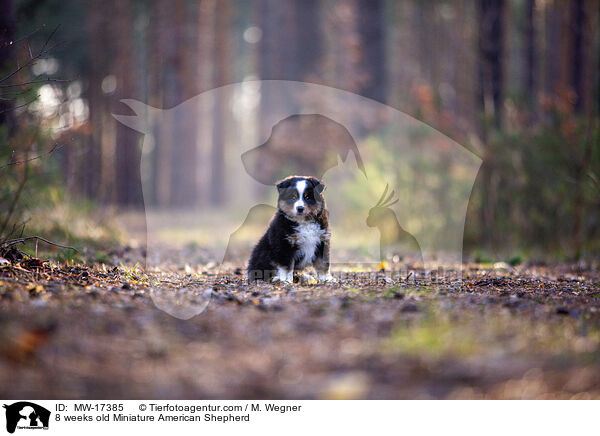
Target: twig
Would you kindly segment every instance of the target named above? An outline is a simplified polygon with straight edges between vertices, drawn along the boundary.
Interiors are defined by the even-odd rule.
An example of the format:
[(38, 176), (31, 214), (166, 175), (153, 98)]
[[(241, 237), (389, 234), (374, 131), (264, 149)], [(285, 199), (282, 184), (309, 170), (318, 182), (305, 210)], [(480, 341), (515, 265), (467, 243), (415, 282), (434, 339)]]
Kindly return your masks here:
[(2, 268), (6, 268), (18, 270), (27, 273), (31, 274), (31, 271), (25, 269), (15, 265), (3, 265)]
[(18, 97), (27, 94), (28, 91), (29, 93), (29, 89), (25, 89), (27, 90), (16, 91), (12, 91), (12, 93), (11, 94), (7, 93), (2, 94), (3, 96), (4, 97), (0, 97), (0, 100), (8, 101), (12, 101)]
[(64, 245), (53, 242), (41, 237), (37, 236), (29, 236), (27, 237), (5, 241), (2, 245), (8, 247), (16, 244), (23, 243), (29, 240), (34, 240), (41, 241), (47, 244), (61, 248), (75, 250), (73, 251), (79, 252), (76, 248), (69, 246)]
[[(22, 222), (21, 227), (19, 234), (19, 238), (22, 238), (23, 236), (24, 230), (26, 225), (31, 219), (32, 218), (28, 218), (27, 220)], [(9, 235), (10, 237), (10, 234)]]
[(60, 24), (58, 24), (50, 34), (43, 45), (41, 50), (39, 51), (41, 52), (45, 49), (51, 39), (58, 30), (60, 28)]
[(588, 171), (587, 176), (591, 179), (594, 184), (596, 188), (596, 189), (600, 190), (600, 181), (592, 171)]
[(14, 212), (19, 199), (24, 187), (27, 180), (27, 168), (25, 168), (21, 182), (20, 182), (16, 192), (13, 197), (7, 213), (0, 229), (0, 236), (2, 236)]
[(63, 145), (59, 145), (58, 143), (54, 145), (52, 149), (47, 152), (43, 154), (38, 155), (31, 158), (26, 159), (19, 161), (13, 161), (6, 164), (2, 166), (0, 166), (0, 170), (12, 165), (17, 165), (32, 161), (40, 158), (44, 156), (48, 156), (56, 150), (62, 148)]
[(15, 70), (11, 72), (6, 76), (4, 78), (0, 79), (0, 83), (5, 81), (15, 75), (23, 69), (27, 67), (36, 61), (36, 60), (41, 58), (50, 51), (53, 47), (47, 50), (45, 50), (50, 40), (56, 32), (60, 26), (57, 26), (50, 34), (48, 38), (47, 38), (39, 52), (35, 56), (31, 56), (31, 50), (29, 50), (30, 54), (30, 59), (22, 65)]
[(0, 114), (11, 111), (27, 106), (37, 100), (38, 97), (39, 99), (39, 95), (36, 96), (36, 97), (27, 102), (17, 106), (6, 109), (0, 111)]
[(4, 46), (0, 47), (0, 49), (3, 48), (10, 46), (14, 46), (15, 45), (21, 41), (27, 39), (35, 34), (41, 30), (41, 28), (46, 26), (42, 26), (42, 27), (36, 29), (30, 33), (23, 36), (15, 40), (5, 44)]
[(0, 84), (0, 88), (10, 88), (23, 86), (32, 84), (43, 83), (48, 83), (52, 82), (65, 83), (73, 81), (69, 79), (61, 79), (47, 78), (45, 79), (35, 80), (24, 82), (12, 84)]

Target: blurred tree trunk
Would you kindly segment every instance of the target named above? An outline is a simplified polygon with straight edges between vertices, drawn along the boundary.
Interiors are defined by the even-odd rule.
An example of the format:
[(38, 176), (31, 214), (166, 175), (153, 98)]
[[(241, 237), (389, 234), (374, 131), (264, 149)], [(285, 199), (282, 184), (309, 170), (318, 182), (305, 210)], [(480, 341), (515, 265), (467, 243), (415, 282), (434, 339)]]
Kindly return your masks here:
[[(168, 80), (171, 75), (170, 71), (173, 61), (171, 57), (173, 52), (172, 41), (173, 37), (170, 22), (171, 7), (167, 2), (161, 1), (153, 2), (150, 29), (150, 43), (148, 47), (149, 69), (149, 104), (154, 107), (161, 108), (167, 108), (175, 104)], [(171, 183), (171, 174), (173, 169), (171, 152), (172, 134), (168, 117), (169, 111), (163, 111), (163, 120), (150, 120), (154, 130), (154, 147), (152, 159), (152, 166), (151, 185), (153, 189), (156, 204), (160, 207), (166, 207), (170, 205)]]
[(360, 42), (357, 31), (357, 6), (355, 2), (347, 1), (345, 2), (332, 2), (331, 7), (331, 13), (327, 16), (326, 28), (330, 29), (328, 52), (332, 58), (327, 60), (333, 67), (329, 69), (330, 73), (327, 79), (327, 83), (350, 92), (359, 92), (361, 79), (359, 71), (360, 67), (359, 50)]
[(557, 101), (557, 91), (559, 87), (561, 72), (561, 63), (559, 62), (561, 51), (561, 10), (555, 0), (551, 0), (545, 5), (544, 28), (545, 26), (544, 48), (542, 56), (543, 84), (543, 95), (541, 109), (540, 113), (545, 122), (551, 122), (554, 116), (553, 109)]
[[(588, 201), (585, 194), (585, 185), (590, 175), (590, 170), (594, 148), (598, 146), (596, 134), (593, 129), (598, 127), (597, 122), (598, 112), (594, 109), (593, 95), (594, 78), (598, 73), (598, 59), (593, 59), (594, 37), (594, 32), (598, 32), (598, 7), (593, 11), (594, 1), (575, 0), (572, 6), (572, 25), (574, 32), (573, 43), (572, 83), (575, 99), (574, 112), (586, 118), (586, 132), (584, 141), (581, 145), (581, 138), (574, 138), (570, 148), (575, 152), (576, 171), (575, 176), (574, 212), (573, 223), (573, 254), (575, 261), (582, 257), (583, 245), (586, 238), (585, 219), (585, 211), (588, 206)], [(584, 149), (579, 151), (579, 147)], [(599, 92), (598, 88), (595, 92)]]
[[(173, 120), (175, 124), (174, 135), (172, 145), (172, 161), (174, 165), (172, 169), (171, 192), (171, 204), (180, 207), (184, 206), (195, 205), (198, 199), (198, 193), (196, 179), (197, 162), (196, 141), (197, 132), (196, 125), (196, 113), (193, 108), (190, 109)], [(196, 14), (187, 10), (187, 4), (185, 0), (174, 0), (174, 13), (175, 51), (176, 97), (177, 104), (181, 104), (198, 93), (196, 69), (196, 63), (193, 55), (196, 51), (195, 42), (197, 38), (192, 38), (193, 33), (189, 31), (190, 18), (194, 20), (193, 24), (198, 25), (195, 21)]]
[(535, 116), (536, 98), (536, 82), (535, 78), (536, 74), (536, 63), (535, 22), (535, 14), (536, 0), (525, 0), (525, 18), (524, 41), (524, 67), (525, 67), (523, 88), (527, 107), (529, 112), (528, 116), (530, 120)]
[[(210, 200), (213, 205), (222, 205), (225, 201), (225, 150), (227, 140), (226, 136), (228, 113), (228, 96), (221, 92), (215, 101), (214, 114), (213, 142), (211, 156), (211, 185)], [(232, 12), (231, 0), (222, 0), (217, 2), (216, 8), (215, 31), (216, 38), (215, 43), (215, 64), (214, 77), (215, 87), (221, 87), (232, 82), (232, 66), (230, 31)]]
[[(198, 49), (197, 63), (199, 92), (205, 92), (214, 87), (213, 74), (214, 67), (213, 63), (215, 50), (214, 45), (215, 41), (214, 26), (216, 6), (217, 0), (202, 0), (199, 5), (197, 18), (198, 24), (197, 35)], [(211, 183), (212, 172), (211, 167), (213, 123), (213, 112), (202, 106), (203, 112), (198, 121), (198, 166), (196, 170), (196, 175), (198, 186), (199, 205), (204, 206), (210, 203), (211, 192), (212, 188)]]
[[(13, 0), (0, 0), (0, 76), (4, 77), (8, 71), (12, 71), (16, 66), (16, 62), (12, 65), (14, 53), (14, 47), (11, 43), (15, 37), (15, 9)], [(14, 128), (14, 123), (12, 110), (13, 104), (13, 100), (0, 100), (0, 125), (7, 125), (9, 136)]]
[(259, 63), (259, 73), (262, 80), (299, 80), (300, 76), (298, 66), (298, 46), (297, 42), (299, 27), (295, 19), (298, 15), (296, 13), (297, 0), (286, 1), (262, 0), (259, 6), (262, 32), (261, 45), (261, 57)]
[(89, 147), (84, 157), (88, 171), (84, 171), (84, 177), (87, 182), (87, 197), (97, 199), (100, 193), (102, 178), (102, 133), (103, 115), (107, 109), (102, 89), (102, 81), (107, 73), (106, 57), (107, 43), (104, 35), (107, 24), (106, 15), (102, 13), (102, 2), (98, 0), (93, 0), (87, 12), (87, 26), (90, 51), (89, 62), (89, 84), (86, 91), (86, 96), (88, 101), (90, 132), (88, 141)]
[(585, 11), (584, 0), (572, 0), (571, 5), (572, 9), (570, 15), (571, 21), (570, 28), (573, 32), (571, 74), (572, 90), (574, 94), (574, 109), (576, 113), (581, 113), (583, 109), (584, 93), (584, 80), (583, 76), (584, 68), (584, 39)]
[[(92, 197), (101, 202), (107, 203), (115, 201), (116, 166), (115, 161), (115, 144), (116, 124), (110, 113), (112, 112), (108, 98), (103, 89), (103, 80), (116, 71), (110, 67), (113, 67), (116, 44), (114, 39), (106, 38), (107, 28), (116, 33), (113, 22), (106, 15), (103, 8), (114, 8), (114, 2), (110, 0), (106, 1), (92, 0), (87, 11), (87, 26), (89, 46), (89, 81), (86, 92), (88, 101), (90, 130), (89, 141), (91, 149), (87, 158), (95, 162), (79, 162), (80, 172), (86, 177), (87, 166), (91, 164), (92, 172), (97, 174), (96, 185)], [(73, 147), (66, 147), (65, 155), (73, 154)], [(111, 93), (107, 87), (106, 93)], [(122, 110), (121, 106), (117, 110)]]
[(436, 61), (434, 52), (432, 51), (435, 45), (434, 34), (434, 28), (435, 24), (433, 18), (434, 8), (434, 4), (430, 2), (418, 2), (415, 14), (415, 24), (416, 29), (415, 36), (417, 42), (420, 72), (423, 83), (432, 84), (434, 80), (434, 65)]
[(296, 60), (298, 68), (297, 80), (311, 82), (320, 81), (320, 64), (323, 54), (323, 32), (321, 24), (321, 2), (318, 0), (295, 0), (296, 17), (297, 25), (297, 49)]
[(458, 32), (459, 38), (456, 45), (459, 56), (453, 55), (456, 64), (454, 68), (455, 76), (457, 105), (460, 115), (461, 113), (460, 122), (465, 139), (472, 132), (477, 130), (479, 122), (479, 107), (476, 103), (477, 87), (472, 85), (474, 78), (477, 77), (477, 54), (475, 49), (477, 45), (477, 33), (471, 24), (475, 19), (475, 9), (469, 0), (458, 0), (456, 8), (456, 29), (463, 29)]
[[(259, 75), (262, 80), (293, 80), (323, 83), (322, 66), (325, 49), (324, 45), (326, 37), (323, 26), (322, 10), (324, 2), (317, 0), (291, 0), (287, 1), (267, 0), (261, 0), (256, 7), (259, 23), (262, 33), (259, 50), (260, 55), (258, 65)], [(373, 22), (369, 17), (376, 17), (378, 13), (368, 10), (371, 3), (367, 2), (364, 7), (368, 15), (364, 29), (369, 42), (373, 41), (372, 46), (376, 54), (381, 47), (377, 47), (378, 33), (382, 31), (369, 26)], [(353, 1), (340, 4), (340, 8), (351, 12), (355, 20), (357, 5)], [(342, 55), (355, 55), (356, 43), (347, 48), (353, 53), (335, 53)], [(379, 1), (372, 3), (379, 11), (382, 7)], [(382, 64), (379, 74), (384, 73), (384, 68)], [(347, 16), (347, 11), (341, 13)]]
[(495, 128), (500, 128), (502, 120), (503, 92), (503, 62), (504, 40), (504, 0), (479, 0), (479, 14), (478, 18), (479, 34), (479, 45), (478, 50), (479, 64), (479, 102), (485, 116), (491, 119)]
[[(145, 55), (147, 59), (148, 77), (147, 100), (149, 106), (158, 108), (162, 108), (163, 96), (163, 90), (162, 83), (163, 77), (162, 70), (163, 48), (162, 44), (163, 36), (163, 17), (160, 13), (159, 2), (153, 2), (150, 10), (149, 23), (148, 42)], [(144, 198), (146, 205), (155, 205), (162, 206), (163, 204), (159, 197), (159, 180), (162, 175), (161, 173), (164, 169), (159, 160), (159, 156), (162, 146), (160, 139), (160, 125), (157, 124), (157, 120), (149, 119), (148, 122), (152, 129), (153, 140), (154, 142), (150, 157), (151, 163), (150, 171), (151, 175), (146, 181), (148, 188)]]
[(384, 0), (358, 0), (358, 30), (360, 35), (362, 55), (362, 69), (365, 76), (363, 85), (360, 90), (360, 94), (369, 98), (385, 103), (387, 99), (386, 96), (386, 64), (384, 31), (385, 27), (384, 18)]
[[(270, 0), (262, 0), (259, 5), (258, 12), (262, 34), (260, 49), (259, 70), (259, 75), (262, 80), (286, 80), (319, 82), (321, 78), (320, 65), (323, 53), (323, 32), (321, 24), (320, 4), (319, 0), (290, 0), (285, 2)], [(266, 107), (270, 105), (267, 95)]]
[[(164, 66), (167, 74), (167, 98), (166, 107), (171, 109), (183, 102), (183, 93), (182, 72), (186, 49), (184, 42), (185, 28), (184, 16), (185, 0), (175, 0), (168, 3), (167, 12), (169, 18), (168, 29), (170, 46), (168, 54), (168, 63)], [(184, 138), (185, 134), (182, 130), (185, 126), (178, 117), (171, 117), (163, 124), (168, 124), (169, 135), (164, 144), (168, 148), (170, 157), (170, 172), (171, 178), (169, 182), (170, 191), (169, 196), (169, 205), (179, 207), (185, 203), (186, 177), (190, 177), (180, 168), (185, 165), (183, 161)]]
[[(116, 170), (116, 202), (122, 206), (136, 206), (141, 204), (140, 178), (139, 174), (140, 154), (138, 143), (139, 133), (117, 122), (116, 133), (115, 166)], [(132, 41), (133, 37), (132, 2), (128, 0), (116, 0), (115, 15), (117, 44), (116, 48), (115, 69), (117, 76), (117, 87), (114, 112), (118, 113), (124, 111), (119, 99), (136, 98), (136, 90), (135, 83), (137, 79)]]
[(503, 53), (504, 31), (503, 26), (504, 0), (479, 0), (478, 17), (479, 34), (478, 45), (478, 94), (479, 105), (483, 119), (480, 125), (480, 137), (482, 141), (484, 150), (483, 161), (480, 171), (483, 185), (481, 216), (482, 239), (487, 245), (494, 244), (496, 237), (494, 229), (497, 199), (497, 176), (495, 172), (495, 151), (489, 143), (488, 125), (491, 120), (494, 129), (500, 129), (502, 124), (503, 88)]

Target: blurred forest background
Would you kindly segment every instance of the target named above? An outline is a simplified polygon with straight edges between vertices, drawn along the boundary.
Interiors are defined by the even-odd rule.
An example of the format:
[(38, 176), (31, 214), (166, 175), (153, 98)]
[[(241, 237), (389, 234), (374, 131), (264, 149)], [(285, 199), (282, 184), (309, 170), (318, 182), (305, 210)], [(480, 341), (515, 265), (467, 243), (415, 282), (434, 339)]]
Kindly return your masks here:
[[(173, 149), (187, 157), (177, 168), (162, 164), (167, 145), (157, 142), (151, 151), (157, 164), (153, 170), (161, 185), (155, 196), (143, 199), (139, 171), (142, 134), (116, 122), (111, 113), (130, 114), (120, 99), (133, 98), (159, 108), (171, 108), (200, 93), (226, 84), (255, 79), (297, 80), (339, 88), (382, 102), (434, 127), (484, 159), (471, 198), (465, 229), (465, 250), (474, 259), (509, 253), (541, 254), (564, 259), (592, 258), (600, 252), (600, 0), (321, 0), (172, 0), (0, 0), (0, 240), (37, 231), (35, 210), (51, 210), (76, 202), (80, 211), (141, 208), (144, 201), (167, 207), (184, 207), (193, 203), (205, 208), (221, 208), (227, 201), (226, 184), (235, 182), (235, 175), (225, 174), (226, 124), (218, 113), (212, 121), (212, 146), (202, 148), (188, 140), (185, 150)], [(69, 239), (76, 221), (56, 224), (53, 231)]]

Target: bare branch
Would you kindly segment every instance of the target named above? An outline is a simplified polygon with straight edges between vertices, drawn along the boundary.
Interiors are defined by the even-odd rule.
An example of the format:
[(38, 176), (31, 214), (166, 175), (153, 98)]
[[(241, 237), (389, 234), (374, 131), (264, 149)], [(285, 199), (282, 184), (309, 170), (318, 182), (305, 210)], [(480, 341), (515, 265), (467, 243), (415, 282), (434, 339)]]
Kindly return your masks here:
[(44, 51), (44, 50), (47, 46), (49, 42), (60, 27), (60, 25), (59, 23), (50, 34), (43, 45), (41, 51), (40, 49), (40, 53)]
[(600, 190), (600, 181), (596, 175), (591, 171), (588, 171), (587, 176), (591, 179), (594, 184), (596, 188), (596, 189)]
[(13, 111), (13, 110), (28, 106), (30, 104), (37, 100), (38, 97), (39, 99), (39, 95), (38, 95), (29, 101), (20, 105), (6, 109), (2, 110), (0, 110), (0, 114), (7, 112)]
[(0, 88), (10, 88), (24, 86), (32, 84), (53, 82), (66, 83), (73, 81), (69, 79), (61, 79), (47, 78), (45, 79), (35, 80), (24, 82), (13, 84), (0, 84)]
[(26, 242), (30, 240), (34, 240), (41, 241), (47, 244), (61, 248), (75, 250), (73, 251), (79, 252), (76, 248), (69, 246), (64, 245), (53, 242), (41, 237), (37, 236), (29, 236), (27, 237), (6, 241), (1, 245), (8, 247), (17, 244)]
[(0, 170), (12, 165), (17, 165), (29, 162), (51, 154), (56, 150), (62, 148), (63, 145), (59, 145), (57, 142), (52, 148), (52, 149), (45, 153), (26, 159), (19, 161), (13, 161), (6, 164), (0, 167)]
[(13, 214), (24, 187), (27, 180), (27, 171), (24, 171), (22, 179), (13, 197), (1, 227), (0, 228), (0, 236), (3, 235), (5, 230), (11, 219)]
[(0, 49), (5, 48), (12, 45), (13, 46), (17, 44), (21, 41), (27, 39), (35, 34), (41, 30), (41, 29), (46, 26), (43, 26), (13, 41), (11, 41), (0, 48)]
[(30, 90), (31, 89), (25, 89), (23, 90), (11, 90), (10, 92), (1, 94), (4, 97), (0, 97), (2, 100), (13, 101), (19, 97), (22, 96), (26, 95)]
[[(31, 53), (31, 48), (29, 46), (30, 59), (22, 65), (17, 67), (17, 69), (13, 71), (6, 76), (4, 78), (0, 79), (0, 83), (5, 81), (9, 79), (18, 73), (25, 68), (35, 63), (36, 60), (40, 59), (51, 50), (56, 47), (56, 44), (48, 49), (46, 48), (51, 38), (55, 34), (59, 27), (58, 25), (50, 34), (48, 38), (47, 38), (39, 52), (33, 57)], [(14, 85), (5, 85), (2, 87), (19, 86), (21, 84), (16, 84)]]

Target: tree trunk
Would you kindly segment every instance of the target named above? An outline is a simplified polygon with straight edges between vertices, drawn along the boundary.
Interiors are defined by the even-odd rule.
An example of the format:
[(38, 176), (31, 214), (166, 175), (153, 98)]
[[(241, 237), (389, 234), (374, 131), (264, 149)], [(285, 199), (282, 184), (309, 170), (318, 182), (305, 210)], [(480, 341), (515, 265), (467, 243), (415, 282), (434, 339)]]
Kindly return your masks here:
[[(116, 178), (116, 199), (118, 204), (122, 206), (135, 206), (141, 204), (141, 188), (139, 172), (140, 157), (138, 143), (139, 133), (117, 122), (116, 131), (116, 152), (115, 156)], [(115, 113), (122, 112), (123, 108), (118, 100), (136, 97), (134, 80), (136, 80), (134, 56), (132, 42), (133, 35), (132, 4), (130, 0), (118, 0), (116, 4), (115, 17), (117, 29), (116, 65), (117, 79), (117, 98), (115, 98)]]
[(573, 34), (572, 46), (571, 81), (575, 100), (574, 109), (577, 114), (583, 112), (584, 90), (583, 68), (584, 62), (584, 46), (585, 9), (584, 0), (573, 0), (571, 5), (572, 9), (571, 16), (571, 27)]
[(102, 89), (102, 80), (108, 74), (107, 69), (105, 52), (107, 48), (104, 33), (108, 24), (101, 7), (103, 3), (99, 0), (93, 0), (87, 14), (87, 27), (89, 46), (89, 83), (86, 94), (88, 102), (90, 131), (88, 141), (88, 151), (84, 156), (87, 167), (83, 174), (87, 182), (87, 196), (94, 199), (98, 198), (102, 176), (102, 134), (103, 114), (107, 109)]
[[(500, 128), (502, 123), (503, 89), (503, 65), (504, 33), (503, 28), (504, 0), (479, 0), (478, 20), (479, 28), (479, 44), (478, 48), (479, 66), (479, 102), (485, 116), (491, 119), (495, 128)], [(486, 137), (485, 130), (482, 136)]]
[[(215, 38), (214, 26), (217, 0), (201, 0), (197, 12), (198, 27), (196, 36), (198, 43), (197, 69), (198, 73), (197, 81), (200, 93), (214, 88), (214, 50)], [(196, 170), (196, 176), (198, 187), (199, 206), (205, 206), (211, 203), (212, 179), (212, 161), (213, 143), (212, 139), (213, 129), (213, 113), (209, 110), (204, 110), (204, 114), (198, 119), (198, 146), (197, 150), (198, 156), (198, 166)]]
[(479, 0), (478, 19), (479, 26), (478, 55), (479, 84), (478, 91), (479, 106), (484, 119), (480, 124), (480, 135), (483, 145), (484, 154), (480, 174), (483, 180), (483, 187), (481, 213), (482, 240), (489, 246), (495, 241), (494, 230), (496, 199), (496, 186), (494, 174), (494, 152), (488, 143), (488, 123), (491, 119), (494, 128), (500, 129), (502, 122), (503, 88), (503, 22), (504, 0)]
[(297, 41), (298, 47), (296, 57), (298, 67), (297, 80), (312, 82), (316, 80), (320, 82), (320, 63), (323, 53), (323, 32), (321, 24), (321, 18), (320, 9), (321, 3), (317, 0), (295, 0), (297, 26)]
[(386, 64), (384, 30), (385, 26), (384, 19), (384, 0), (358, 0), (358, 29), (360, 36), (362, 50), (362, 56), (361, 69), (365, 75), (365, 82), (360, 90), (360, 94), (366, 97), (385, 103), (386, 101)]
[[(210, 200), (213, 205), (219, 205), (225, 203), (225, 155), (226, 141), (228, 96), (221, 92), (215, 102), (214, 115), (213, 142), (211, 156), (211, 185)], [(232, 73), (231, 42), (229, 36), (229, 31), (231, 23), (231, 0), (226, 0), (217, 1), (215, 27), (216, 36), (215, 47), (215, 86), (220, 87), (230, 83), (232, 79)]]
[[(171, 204), (180, 207), (196, 204), (198, 194), (196, 180), (197, 159), (196, 144), (197, 131), (196, 126), (196, 112), (192, 108), (174, 119), (174, 135), (172, 145), (172, 161), (174, 165), (172, 169), (171, 190)], [(189, 17), (195, 18), (195, 14), (188, 14), (186, 0), (175, 0), (174, 5), (174, 11), (175, 17), (173, 31), (175, 35), (175, 51), (176, 97), (177, 104), (180, 104), (194, 96), (198, 92), (194, 55), (195, 51), (194, 46), (195, 38), (191, 38), (191, 32), (188, 32)]]
[(528, 108), (530, 121), (535, 116), (536, 98), (536, 83), (535, 79), (536, 59), (535, 28), (535, 0), (526, 0), (525, 5), (525, 18), (524, 41), (524, 62), (525, 70), (523, 86), (527, 108)]

